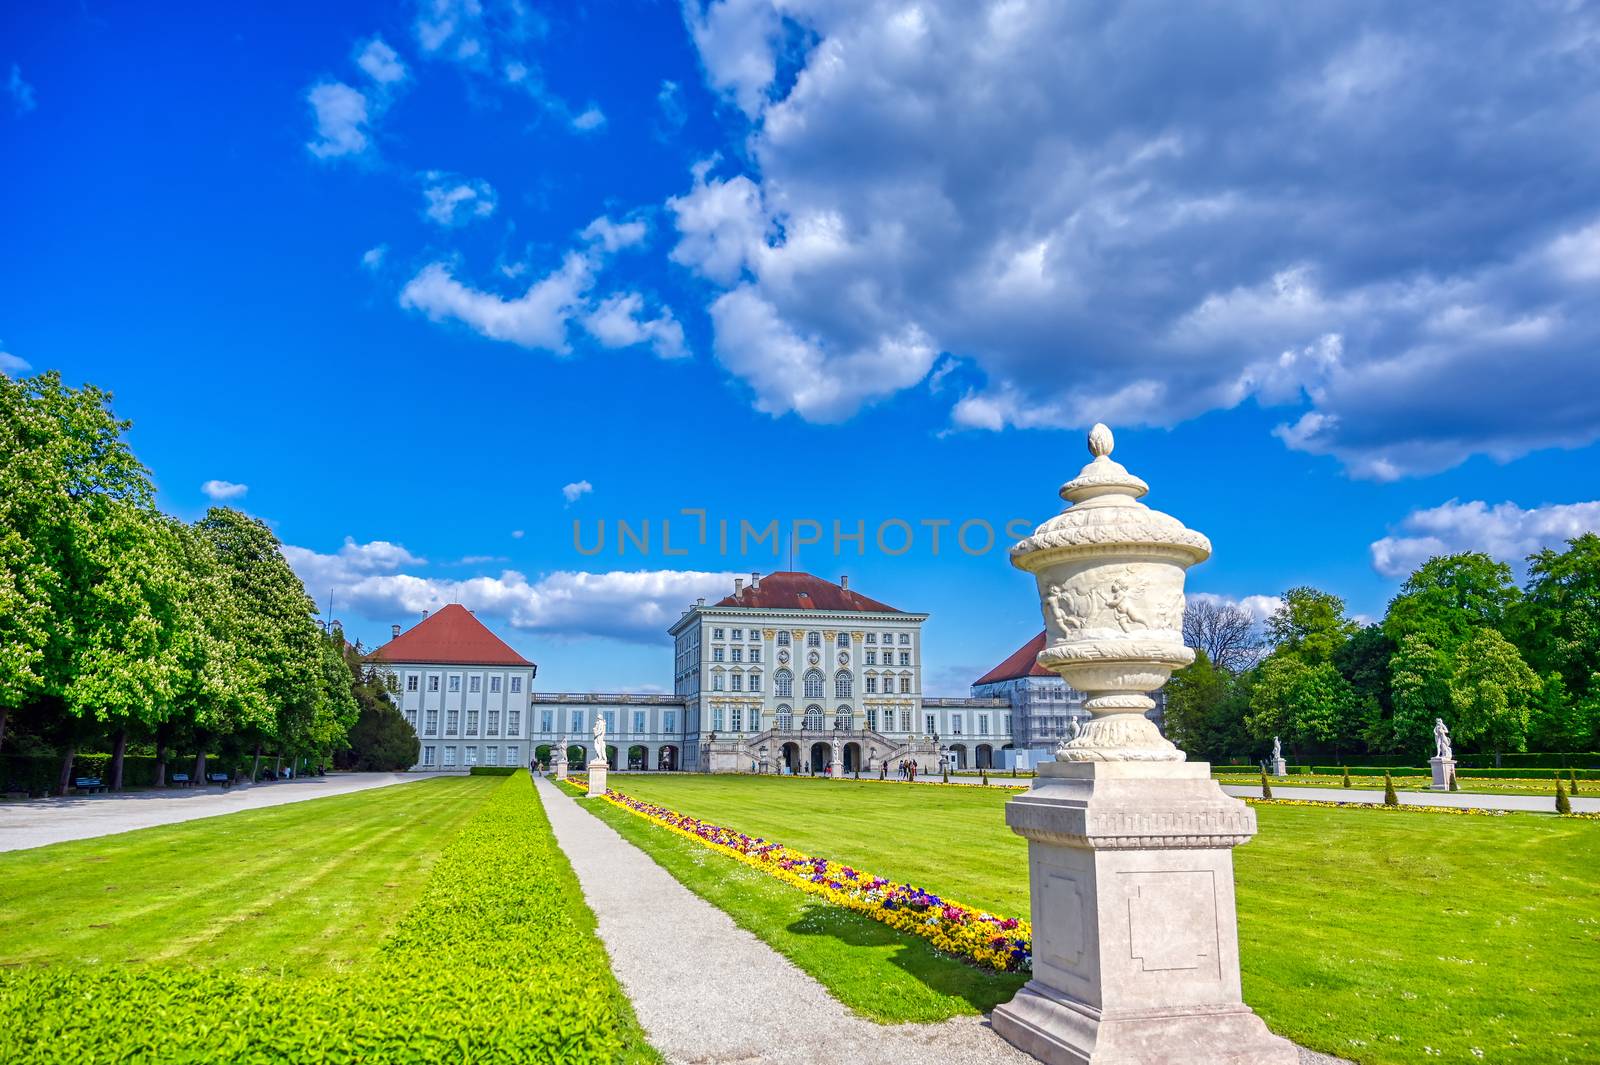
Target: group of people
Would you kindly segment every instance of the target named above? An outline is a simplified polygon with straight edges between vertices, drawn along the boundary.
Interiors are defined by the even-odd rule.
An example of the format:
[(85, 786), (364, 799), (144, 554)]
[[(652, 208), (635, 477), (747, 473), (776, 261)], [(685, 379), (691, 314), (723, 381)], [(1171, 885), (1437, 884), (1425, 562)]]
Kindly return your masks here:
[[(918, 763), (913, 759), (903, 759), (897, 763), (897, 773), (902, 781), (915, 782), (918, 771)], [(887, 767), (886, 761), (881, 765), (880, 779), (886, 779)]]

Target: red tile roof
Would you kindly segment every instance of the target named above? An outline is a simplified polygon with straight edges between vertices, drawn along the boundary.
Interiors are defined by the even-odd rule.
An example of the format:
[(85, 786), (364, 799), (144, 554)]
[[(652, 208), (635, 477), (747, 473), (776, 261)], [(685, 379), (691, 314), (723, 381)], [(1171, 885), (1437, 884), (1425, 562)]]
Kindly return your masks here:
[(501, 640), (463, 606), (451, 603), (372, 652), (367, 658), (376, 662), (516, 666), (534, 666)]
[(738, 596), (730, 595), (713, 605), (717, 607), (736, 607), (772, 610), (809, 610), (860, 613), (905, 613), (897, 609), (808, 573), (791, 571), (779, 571), (761, 576), (758, 585), (746, 585)]
[(1038, 665), (1036, 656), (1045, 647), (1046, 633), (1042, 630), (1038, 635), (1025, 644), (1001, 663), (978, 680), (975, 684), (983, 684), (1015, 679), (1027, 676), (1054, 677), (1054, 673)]

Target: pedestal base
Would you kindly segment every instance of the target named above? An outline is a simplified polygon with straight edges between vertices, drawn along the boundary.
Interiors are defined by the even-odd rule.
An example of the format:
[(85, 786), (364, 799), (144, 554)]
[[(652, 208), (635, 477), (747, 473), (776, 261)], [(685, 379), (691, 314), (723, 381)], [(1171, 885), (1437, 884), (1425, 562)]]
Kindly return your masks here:
[(605, 795), (607, 788), (608, 763), (602, 759), (595, 759), (588, 764), (588, 789), (586, 797), (599, 797)]
[(1438, 757), (1430, 758), (1430, 765), (1432, 769), (1432, 781), (1430, 786), (1431, 790), (1447, 790), (1452, 776), (1455, 770), (1455, 759), (1446, 759)]
[(568, 764), (564, 761), (555, 763), (554, 767), (557, 780), (566, 780), (568, 777)]
[(1286, 761), (1281, 758), (1273, 760), (1273, 775), (1278, 778), (1287, 777)]
[(1299, 1053), (1291, 1042), (1272, 1034), (1255, 1014), (1246, 1006), (1129, 1010), (1109, 1013), (1061, 995), (1033, 980), (1009, 1002), (995, 1009), (990, 1020), (997, 1034), (1047, 1065), (1200, 1065), (1296, 1065)]

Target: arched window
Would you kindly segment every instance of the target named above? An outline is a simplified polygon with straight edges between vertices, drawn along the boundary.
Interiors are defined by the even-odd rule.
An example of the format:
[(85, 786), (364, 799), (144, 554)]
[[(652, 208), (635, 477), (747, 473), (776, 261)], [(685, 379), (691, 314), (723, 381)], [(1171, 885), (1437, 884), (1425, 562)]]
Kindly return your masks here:
[(804, 719), (804, 728), (808, 731), (823, 731), (823, 712), (821, 706), (813, 705), (806, 708)]
[(839, 730), (851, 730), (853, 722), (853, 715), (851, 709), (847, 706), (841, 706), (837, 708), (834, 721), (834, 727)]
[(821, 633), (814, 631), (807, 633), (807, 647), (816, 648), (821, 646)]
[(775, 675), (775, 694), (782, 699), (792, 697), (792, 674), (787, 670), (779, 670)]
[(851, 675), (845, 671), (840, 671), (835, 678), (835, 698), (840, 699), (846, 699), (851, 698), (853, 685)]
[(811, 670), (804, 676), (804, 689), (805, 697), (809, 699), (819, 699), (824, 697), (824, 676), (819, 670)]
[(777, 645), (781, 647), (786, 647), (790, 646), (790, 634), (788, 630), (781, 630), (777, 633), (776, 640)]
[(786, 704), (780, 704), (776, 710), (776, 716), (777, 720), (776, 727), (779, 731), (791, 731), (793, 728), (793, 718), (792, 707)]

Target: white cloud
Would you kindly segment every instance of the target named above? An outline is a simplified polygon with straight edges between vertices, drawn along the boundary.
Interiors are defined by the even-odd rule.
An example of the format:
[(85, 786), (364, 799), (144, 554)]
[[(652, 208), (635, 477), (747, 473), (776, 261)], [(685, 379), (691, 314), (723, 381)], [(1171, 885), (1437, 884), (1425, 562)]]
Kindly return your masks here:
[(364, 268), (370, 270), (376, 270), (381, 266), (388, 251), (387, 245), (381, 244), (367, 250), (361, 257), (361, 263)]
[(521, 529), (517, 529), (512, 531), (511, 535), (513, 539), (522, 539), (525, 535), (525, 531)]
[(202, 492), (210, 499), (218, 502), (236, 499), (244, 496), (248, 491), (249, 485), (216, 479), (212, 479), (203, 483), (201, 487)]
[(1492, 506), (1483, 501), (1451, 501), (1436, 507), (1411, 512), (1400, 524), (1401, 533), (1376, 540), (1370, 548), (1373, 567), (1378, 573), (1391, 578), (1403, 578), (1432, 557), (1465, 552), (1484, 552), (1521, 570), (1526, 556), (1546, 548), (1561, 549), (1567, 540), (1588, 532), (1600, 532), (1600, 501), (1545, 505), (1524, 509), (1509, 501)]
[(600, 216), (588, 224), (580, 233), (581, 237), (598, 245), (607, 253), (642, 244), (647, 234), (647, 227), (643, 221), (635, 220), (618, 223), (605, 216)]
[(677, 82), (670, 80), (662, 80), (657, 96), (657, 103), (662, 124), (666, 132), (675, 133), (685, 125), (687, 116), (682, 96), (682, 88)]
[(646, 344), (661, 358), (680, 358), (688, 355), (683, 330), (669, 309), (663, 308), (658, 316), (648, 319), (644, 313), (644, 299), (638, 292), (617, 293), (603, 300), (583, 320), (584, 328), (606, 348), (620, 348)]
[(562, 490), (563, 496), (568, 504), (575, 502), (584, 495), (593, 492), (593, 486), (587, 479), (565, 485)]
[(400, 82), (406, 77), (407, 71), (397, 52), (380, 38), (375, 37), (366, 43), (359, 51), (356, 58), (357, 65), (378, 84), (386, 86)]
[(424, 0), (419, 5), (414, 30), (419, 44), (425, 52), (465, 61), (480, 59), (487, 49), (484, 38), (483, 8), (479, 0)]
[(1187, 596), (1188, 600), (1207, 603), (1220, 607), (1237, 607), (1245, 611), (1259, 625), (1278, 612), (1284, 604), (1280, 595), (1249, 595), (1241, 597), (1234, 597), (1215, 593), (1201, 592), (1190, 592)]
[[(1247, 402), (1285, 408), (1278, 438), (1288, 447), (1337, 459), (1355, 476), (1388, 479), (1443, 470), (1476, 453), (1504, 461), (1540, 448), (1581, 446), (1600, 438), (1600, 227), (1592, 196), (1548, 176), (1600, 170), (1600, 141), (1570, 135), (1587, 123), (1600, 66), (1578, 63), (1552, 89), (1548, 69), (1569, 69), (1576, 42), (1600, 39), (1594, 15), (1578, 8), (1504, 7), (1495, 20), (1463, 19), (1450, 3), (1326, 9), (1304, 19), (1262, 18), (1255, 4), (1087, 7), (1037, 0), (983, 6), (954, 1), (688, 0), (685, 14), (709, 87), (740, 109), (747, 162), (716, 177), (700, 165), (688, 190), (666, 203), (679, 235), (671, 259), (712, 281), (713, 351), (752, 387), (758, 408), (832, 421), (922, 380), (923, 349), (958, 359), (965, 388), (949, 391), (956, 428), (1080, 427), (1104, 417), (1129, 425), (1168, 425)], [(893, 367), (879, 383), (862, 379), (862, 353)], [(1248, 56), (1223, 68), (1193, 62), (1196, 55)], [(805, 372), (774, 370), (757, 343)]]
[(8, 352), (0, 351), (0, 373), (10, 377), (25, 373), (32, 369), (31, 364), (20, 357)]
[(13, 63), (10, 69), (7, 85), (7, 90), (12, 99), (14, 111), (19, 116), (35, 109), (37, 105), (36, 95), (34, 87), (23, 79), (19, 65)]
[(366, 128), (369, 117), (367, 98), (364, 94), (341, 82), (321, 82), (311, 88), (306, 97), (315, 115), (316, 139), (306, 143), (308, 150), (319, 158), (331, 158), (362, 154), (370, 144)]
[(475, 220), (491, 217), (497, 206), (497, 196), (491, 185), (483, 180), (463, 178), (438, 171), (427, 171), (421, 176), (424, 183), (425, 217), (439, 225), (447, 227), (461, 226)]
[(324, 554), (290, 544), (284, 547), (285, 557), (319, 602), (331, 591), (341, 612), (351, 610), (373, 619), (415, 615), (457, 602), (487, 618), (501, 619), (516, 629), (659, 643), (666, 629), (697, 597), (723, 594), (732, 581), (733, 573), (659, 571), (553, 572), (532, 580), (514, 570), (462, 579), (437, 578), (402, 571), (424, 564), (396, 544), (379, 541), (362, 545), (349, 538), (336, 554)]
[(597, 106), (591, 104), (583, 111), (571, 119), (571, 124), (574, 129), (583, 132), (593, 131), (603, 126), (607, 120), (604, 114)]

